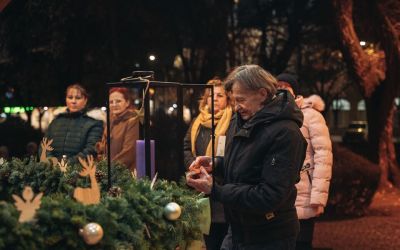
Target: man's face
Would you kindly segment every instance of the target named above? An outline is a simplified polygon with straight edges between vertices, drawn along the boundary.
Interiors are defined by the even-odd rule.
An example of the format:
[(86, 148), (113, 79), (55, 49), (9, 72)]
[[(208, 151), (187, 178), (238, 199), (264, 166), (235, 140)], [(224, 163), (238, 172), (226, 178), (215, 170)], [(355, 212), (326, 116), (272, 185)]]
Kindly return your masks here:
[(268, 94), (266, 89), (262, 88), (258, 90), (250, 90), (243, 87), (237, 82), (233, 84), (232, 91), (232, 96), (235, 103), (235, 112), (238, 112), (243, 120), (248, 120), (258, 111), (264, 106), (264, 102), (266, 99)]

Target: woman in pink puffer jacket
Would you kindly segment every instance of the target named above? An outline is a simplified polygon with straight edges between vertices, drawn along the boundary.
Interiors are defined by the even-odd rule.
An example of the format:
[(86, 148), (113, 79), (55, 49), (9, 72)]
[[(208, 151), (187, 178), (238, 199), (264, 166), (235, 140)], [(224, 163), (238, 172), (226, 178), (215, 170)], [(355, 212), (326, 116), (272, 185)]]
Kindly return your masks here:
[[(303, 112), (304, 118), (303, 125), (300, 130), (308, 143), (306, 157), (300, 173), (300, 182), (296, 185), (297, 189), (297, 197), (295, 205), (300, 222), (300, 231), (296, 245), (296, 249), (312, 249), (312, 240), (314, 228), (314, 218), (322, 214), (327, 202), (330, 182), (332, 171), (332, 146), (330, 138), (329, 131), (324, 118), (320, 112), (323, 111), (325, 105), (322, 99), (318, 95), (313, 95), (307, 98), (300, 96), (296, 96), (296, 102)], [(279, 88), (288, 90), (295, 96), (298, 90), (298, 85), (294, 76), (287, 74), (282, 74), (277, 77)]]
[(296, 207), (299, 219), (306, 219), (318, 216), (322, 213), (327, 202), (332, 169), (332, 149), (329, 131), (324, 118), (320, 112), (324, 107), (324, 101), (318, 96), (314, 95), (304, 99), (301, 95), (296, 98), (296, 102), (303, 112), (304, 118), (303, 125), (300, 130), (308, 143), (307, 152), (301, 173), (301, 181), (296, 185), (298, 192), (296, 202)]

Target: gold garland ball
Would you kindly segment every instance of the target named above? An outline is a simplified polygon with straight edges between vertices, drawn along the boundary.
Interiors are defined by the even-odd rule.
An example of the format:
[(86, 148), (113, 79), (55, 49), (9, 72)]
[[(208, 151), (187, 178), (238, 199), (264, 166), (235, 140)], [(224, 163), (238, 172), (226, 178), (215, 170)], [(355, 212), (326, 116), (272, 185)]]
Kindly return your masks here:
[(102, 227), (97, 223), (92, 222), (87, 224), (81, 229), (79, 231), (80, 237), (81, 235), (86, 244), (90, 245), (94, 245), (98, 243), (102, 238), (104, 234)]
[(169, 220), (176, 220), (180, 217), (181, 213), (181, 208), (178, 204), (174, 202), (169, 202), (164, 208), (164, 216)]

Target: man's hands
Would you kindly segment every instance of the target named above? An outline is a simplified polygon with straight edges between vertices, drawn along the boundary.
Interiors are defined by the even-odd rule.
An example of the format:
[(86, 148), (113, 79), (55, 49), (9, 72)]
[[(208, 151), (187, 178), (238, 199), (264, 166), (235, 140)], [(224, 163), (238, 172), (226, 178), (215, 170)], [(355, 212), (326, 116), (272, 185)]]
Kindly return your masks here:
[[(204, 167), (200, 167), (200, 175), (197, 174), (193, 172), (189, 172), (186, 174), (186, 178), (187, 184), (195, 189), (200, 192), (202, 192), (206, 194), (210, 194), (212, 190), (213, 181), (213, 177), (207, 173), (207, 172)], [(192, 178), (194, 177), (199, 177), (197, 178)]]
[(208, 156), (198, 156), (200, 157), (196, 157), (195, 161), (193, 161), (189, 168), (190, 173), (191, 172), (195, 172), (196, 174), (200, 174), (200, 168), (202, 167), (209, 173), (213, 172), (212, 171), (212, 158)]
[(188, 185), (196, 189), (196, 190), (204, 193), (207, 194), (211, 193), (213, 181), (212, 177), (209, 173), (213, 172), (212, 171), (212, 158), (208, 156), (199, 156), (193, 162), (189, 168), (189, 172), (186, 175), (186, 180)]

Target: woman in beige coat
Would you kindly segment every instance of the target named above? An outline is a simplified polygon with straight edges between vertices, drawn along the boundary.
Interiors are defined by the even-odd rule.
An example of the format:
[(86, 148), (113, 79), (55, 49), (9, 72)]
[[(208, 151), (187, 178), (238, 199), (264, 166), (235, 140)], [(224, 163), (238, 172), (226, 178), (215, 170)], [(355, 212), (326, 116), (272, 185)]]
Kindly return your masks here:
[(297, 96), (295, 100), (297, 105), (302, 111), (304, 116), (303, 124), (301, 131), (308, 144), (306, 153), (306, 157), (300, 172), (300, 181), (296, 184), (297, 192), (297, 196), (295, 204), (300, 224), (300, 232), (296, 244), (296, 249), (312, 249), (312, 242), (314, 226), (314, 219), (322, 214), (327, 203), (332, 169), (332, 149), (329, 131), (324, 118), (320, 112), (324, 110), (324, 101), (318, 96), (314, 95), (307, 98), (297, 95), (298, 91), (298, 85), (294, 76), (287, 74), (282, 74), (277, 77), (278, 81), (278, 88), (288, 90), (293, 96)]
[[(139, 138), (139, 120), (136, 111), (132, 108), (130, 94), (127, 88), (111, 88), (109, 94), (109, 98), (111, 117), (110, 129), (111, 133), (110, 140), (110, 151), (111, 161), (121, 163), (135, 173), (136, 171), (136, 142)], [(106, 129), (101, 144), (98, 149), (105, 154), (106, 150)]]

